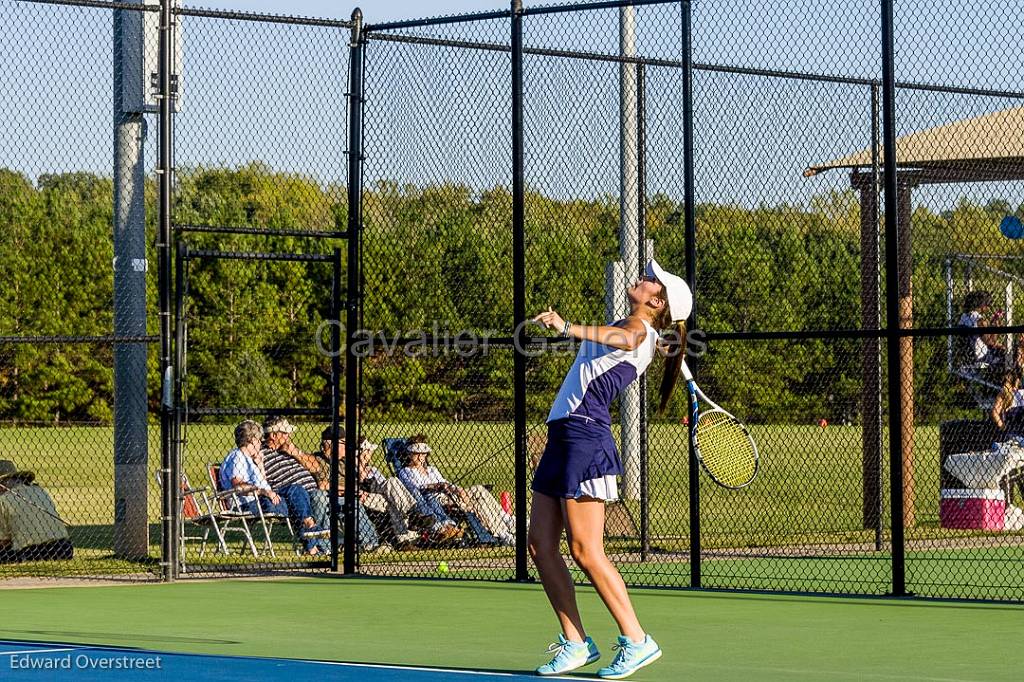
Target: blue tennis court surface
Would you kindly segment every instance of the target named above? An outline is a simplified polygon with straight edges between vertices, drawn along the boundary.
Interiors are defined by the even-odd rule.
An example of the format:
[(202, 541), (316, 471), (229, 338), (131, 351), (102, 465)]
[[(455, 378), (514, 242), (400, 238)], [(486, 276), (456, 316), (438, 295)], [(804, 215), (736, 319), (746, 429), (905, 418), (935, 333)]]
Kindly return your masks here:
[(120, 679), (143, 680), (187, 680), (191, 682), (233, 679), (249, 679), (296, 682), (306, 679), (371, 682), (431, 682), (492, 679), (513, 682), (537, 681), (536, 675), (519, 673), (426, 668), (273, 658), (241, 657), (171, 653), (150, 650), (83, 645), (0, 640), (0, 679), (22, 681), (70, 679), (80, 681)]

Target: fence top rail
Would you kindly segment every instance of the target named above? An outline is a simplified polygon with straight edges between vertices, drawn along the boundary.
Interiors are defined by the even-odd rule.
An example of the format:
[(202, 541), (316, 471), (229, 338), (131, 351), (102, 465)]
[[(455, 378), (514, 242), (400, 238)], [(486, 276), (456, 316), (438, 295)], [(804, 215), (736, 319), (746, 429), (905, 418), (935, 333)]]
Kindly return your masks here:
[(557, 4), (523, 8), (521, 14), (525, 16), (564, 13), (617, 8), (665, 5), (679, 5), (688, 0), (602, 0), (591, 2), (584, 2), (573, 4)]
[(277, 253), (229, 251), (198, 249), (188, 249), (184, 257), (190, 260), (204, 258), (230, 260), (275, 261), (297, 261), (330, 262), (334, 259), (333, 255), (317, 254)]
[(329, 422), (332, 413), (330, 408), (297, 408), (265, 407), (249, 407), (245, 406), (233, 407), (197, 407), (185, 406), (186, 414), (193, 416), (226, 416), (235, 415), (242, 416), (261, 415), (326, 417)]
[[(177, 7), (172, 10), (177, 16), (186, 16), (212, 18), (231, 20), (270, 23), (318, 26), (345, 29), (351, 29), (354, 24), (349, 20), (333, 19), (272, 14), (266, 13), (254, 13), (231, 10), (220, 10), (201, 8)], [(63, 0), (28, 0), (35, 1), (60, 2)]]
[[(694, 62), (693, 70), (712, 73), (723, 73), (761, 77), (855, 85), (870, 87), (881, 87), (881, 80), (869, 78), (741, 67)], [(534, 56), (547, 56), (590, 61), (599, 61), (671, 68), (683, 68), (683, 62), (679, 60), (670, 60), (554, 49), (523, 47), (524, 54)], [(511, 46), (507, 44), (466, 40), (448, 39), (426, 36), (392, 35), (378, 33), (367, 38), (377, 41), (415, 44), (473, 50), (511, 52)], [(1024, 92), (985, 89), (938, 85), (905, 81), (897, 81), (896, 89), (1012, 99), (1024, 99)]]
[(421, 28), (436, 26), (503, 19), (509, 19), (513, 16), (511, 9), (484, 12), (468, 13), (444, 16), (386, 22), (365, 25), (364, 34), (376, 32), (412, 28)]
[(173, 229), (179, 233), (187, 233), (242, 234), (265, 236), (291, 236), (303, 238), (335, 238), (342, 239), (348, 237), (348, 231), (337, 231), (310, 229), (272, 229), (202, 225), (174, 225)]
[(14, 0), (22, 4), (32, 4), (55, 5), (73, 7), (83, 7), (105, 9), (137, 11), (142, 12), (160, 12), (160, 6), (156, 4), (143, 4), (140, 2), (122, 2), (102, 0)]
[(94, 343), (105, 344), (128, 343), (159, 343), (160, 337), (156, 335), (42, 335), (35, 336), (31, 335), (0, 335), (0, 345), (7, 344), (81, 344)]

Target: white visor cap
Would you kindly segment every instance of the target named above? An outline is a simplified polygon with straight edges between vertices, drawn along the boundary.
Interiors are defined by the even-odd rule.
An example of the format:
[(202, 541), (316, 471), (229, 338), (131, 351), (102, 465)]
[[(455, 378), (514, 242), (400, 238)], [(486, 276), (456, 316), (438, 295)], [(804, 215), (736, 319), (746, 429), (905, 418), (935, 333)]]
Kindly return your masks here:
[(672, 322), (684, 320), (689, 317), (692, 307), (692, 294), (686, 282), (681, 278), (663, 269), (653, 258), (646, 266), (647, 275), (655, 278), (666, 288), (669, 310)]

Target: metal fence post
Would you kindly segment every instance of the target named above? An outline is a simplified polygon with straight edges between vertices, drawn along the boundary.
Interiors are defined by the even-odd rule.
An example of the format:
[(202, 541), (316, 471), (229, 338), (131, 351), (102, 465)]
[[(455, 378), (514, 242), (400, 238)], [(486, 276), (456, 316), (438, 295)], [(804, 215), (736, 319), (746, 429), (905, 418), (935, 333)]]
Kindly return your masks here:
[(337, 462), (339, 449), (341, 399), (341, 338), (339, 324), (342, 310), (341, 289), (341, 273), (342, 265), (340, 249), (336, 248), (333, 250), (332, 271), (331, 312), (333, 317), (331, 328), (331, 384), (330, 388), (331, 400), (331, 413), (330, 424), (332, 444), (331, 473), (332, 478), (329, 489), (330, 518), (329, 525), (331, 548), (331, 571), (338, 571), (338, 519), (339, 507), (336, 493)]
[[(143, 23), (141, 14), (135, 10), (120, 9), (113, 12), (113, 175), (114, 179), (113, 234), (114, 257), (113, 318), (114, 343), (113, 348), (114, 490), (113, 549), (116, 557), (134, 561), (145, 559), (149, 555), (148, 480), (148, 402), (145, 382), (148, 350), (145, 345), (119, 339), (146, 335), (147, 321), (146, 284), (147, 273), (144, 187), (145, 183), (144, 153), (146, 128), (140, 104), (128, 92), (140, 55), (140, 37)], [(160, 40), (164, 42), (166, 31), (161, 25)]]
[[(637, 205), (637, 275), (643, 276), (646, 269), (646, 261), (652, 255), (647, 253), (646, 234), (646, 71), (644, 63), (637, 63), (636, 67), (636, 139), (638, 200)], [(640, 513), (640, 543), (641, 561), (648, 561), (650, 549), (649, 478), (649, 451), (648, 428), (649, 413), (647, 387), (647, 374), (643, 373), (639, 380), (639, 432), (638, 447), (640, 487), (639, 491)]]
[[(343, 570), (346, 575), (356, 572), (356, 467), (358, 428), (358, 359), (353, 350), (359, 323), (360, 271), (359, 263), (361, 224), (362, 172), (363, 61), (365, 45), (362, 33), (362, 11), (356, 7), (351, 16), (352, 22), (350, 50), (348, 169), (348, 238), (347, 263), (345, 374), (345, 426), (346, 430), (345, 467), (344, 550)], [(339, 474), (337, 464), (338, 440), (336, 432), (331, 471), (331, 491), (335, 490)], [(332, 517), (336, 519), (337, 511), (336, 495), (332, 495)], [(336, 571), (336, 551), (332, 551), (332, 564)], [(336, 527), (332, 533), (332, 542), (336, 542)], [(332, 423), (338, 419), (332, 416)]]
[(525, 238), (523, 100), (524, 84), (523, 79), (522, 0), (511, 0), (512, 110), (512, 188), (513, 202), (512, 211), (513, 245), (513, 303), (515, 332), (514, 373), (515, 509), (516, 548), (515, 557), (515, 581), (529, 581), (527, 558), (526, 469), (526, 392), (525, 319)]
[(171, 46), (173, 25), (172, 0), (161, 0), (158, 62), (159, 111), (158, 190), (158, 234), (157, 238), (160, 342), (160, 364), (164, 395), (171, 399), (161, 401), (161, 468), (164, 476), (162, 516), (162, 545), (163, 578), (168, 581), (176, 579), (179, 562), (178, 553), (179, 506), (177, 502), (180, 478), (174, 440), (175, 411), (178, 397), (171, 357), (171, 208), (173, 161), (172, 156), (172, 91), (171, 86), (172, 52)]
[(172, 406), (169, 450), (167, 454), (169, 461), (164, 490), (165, 497), (172, 510), (170, 516), (171, 526), (168, 533), (168, 554), (166, 561), (172, 566), (173, 576), (177, 577), (181, 564), (180, 550), (181, 518), (180, 492), (182, 452), (183, 445), (182, 436), (183, 413), (186, 407), (182, 402), (187, 330), (187, 322), (185, 318), (185, 300), (188, 289), (187, 275), (188, 245), (179, 239), (176, 243), (174, 290), (174, 325), (173, 330), (174, 340), (173, 349), (174, 355), (170, 401)]
[[(694, 151), (693, 130), (693, 80), (691, 4), (690, 0), (683, 0), (681, 4), (682, 31), (684, 149), (684, 217), (686, 264), (686, 280), (694, 296), (694, 303), (687, 325), (689, 331), (697, 328), (696, 256)], [(701, 587), (701, 557), (699, 465), (690, 440), (689, 449), (688, 482), (689, 494), (690, 570), (691, 587)], [(697, 371), (697, 359), (693, 358), (693, 372)], [(687, 346), (684, 338), (682, 350), (685, 354)]]
[(882, 114), (885, 203), (884, 221), (886, 272), (886, 327), (889, 409), (890, 499), (892, 572), (892, 596), (905, 596), (905, 565), (902, 444), (903, 438), (903, 396), (901, 391), (902, 359), (900, 350), (899, 271), (899, 244), (898, 177), (896, 162), (895, 101), (894, 9), (892, 0), (881, 0), (883, 108)]

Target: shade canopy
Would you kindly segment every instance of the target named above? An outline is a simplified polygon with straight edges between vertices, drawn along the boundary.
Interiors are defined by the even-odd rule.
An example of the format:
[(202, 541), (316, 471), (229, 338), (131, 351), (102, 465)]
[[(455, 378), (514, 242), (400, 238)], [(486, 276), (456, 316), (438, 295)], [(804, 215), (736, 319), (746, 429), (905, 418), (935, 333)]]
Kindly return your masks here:
[[(1024, 179), (1024, 106), (1019, 106), (908, 134), (896, 139), (897, 167), (903, 175), (912, 175), (916, 183), (976, 182)], [(808, 167), (804, 172), (805, 177), (811, 177), (832, 169), (843, 168), (857, 170), (872, 167), (872, 149), (868, 147), (852, 154)], [(884, 155), (879, 145), (878, 154), (879, 164), (884, 164)]]

